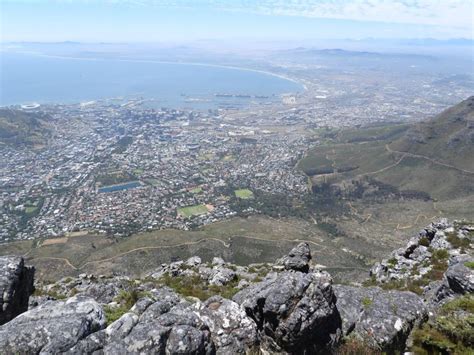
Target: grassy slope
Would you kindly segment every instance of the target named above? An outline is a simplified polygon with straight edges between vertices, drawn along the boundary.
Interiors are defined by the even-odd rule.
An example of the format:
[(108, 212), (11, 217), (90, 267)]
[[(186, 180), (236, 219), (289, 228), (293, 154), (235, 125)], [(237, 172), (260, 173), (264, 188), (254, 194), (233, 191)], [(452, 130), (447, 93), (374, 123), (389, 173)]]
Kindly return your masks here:
[(51, 131), (46, 122), (46, 117), (41, 116), (41, 117), (34, 113), (30, 113), (18, 110), (6, 109), (0, 109), (0, 144), (15, 145), (19, 145), (42, 146), (46, 143)]
[[(127, 238), (115, 239), (94, 235), (86, 235), (68, 238), (67, 242), (40, 246), (31, 250), (27, 255), (28, 263), (37, 266), (37, 276), (41, 279), (55, 279), (84, 272), (100, 274), (121, 273), (139, 275), (158, 267), (162, 263), (199, 254), (205, 261), (210, 261), (215, 256), (221, 256), (226, 260), (240, 264), (272, 262), (286, 253), (296, 244), (302, 240), (309, 240), (315, 262), (331, 268), (342, 268), (335, 270), (345, 274), (345, 268), (355, 267), (359, 274), (365, 276), (369, 266), (355, 256), (346, 252), (341, 248), (351, 248), (350, 240), (340, 239), (336, 240), (312, 223), (295, 219), (276, 220), (264, 217), (255, 216), (244, 219), (238, 218), (209, 225), (196, 231), (162, 230), (139, 234)], [(31, 246), (32, 242), (20, 242), (2, 245), (0, 255), (27, 253)], [(389, 251), (382, 247), (371, 245), (362, 239), (356, 246), (361, 252), (369, 250), (374, 252), (373, 259), (377, 253)], [(66, 259), (72, 266), (62, 259)]]
[(413, 127), (402, 137), (391, 144), (391, 149), (427, 156), (437, 160), (460, 168), (474, 170), (474, 95), (468, 99), (446, 110), (429, 121), (418, 124)]
[[(474, 104), (474, 96), (445, 111), (432, 120), (407, 128), (399, 125), (339, 132), (330, 139), (321, 138), (322, 145), (311, 150), (299, 164), (299, 168), (307, 172), (315, 168), (333, 168), (340, 170), (349, 167), (356, 167), (356, 169), (324, 178), (334, 182), (365, 176), (369, 176), (403, 190), (415, 190), (427, 192), (433, 198), (441, 202), (467, 198), (474, 194), (474, 175), (454, 169), (456, 168), (474, 172), (474, 140)], [(321, 182), (322, 176), (315, 176), (312, 181), (316, 183)], [(419, 156), (408, 155), (404, 156), (396, 151), (419, 155)], [(454, 168), (441, 165), (436, 162), (452, 165)]]

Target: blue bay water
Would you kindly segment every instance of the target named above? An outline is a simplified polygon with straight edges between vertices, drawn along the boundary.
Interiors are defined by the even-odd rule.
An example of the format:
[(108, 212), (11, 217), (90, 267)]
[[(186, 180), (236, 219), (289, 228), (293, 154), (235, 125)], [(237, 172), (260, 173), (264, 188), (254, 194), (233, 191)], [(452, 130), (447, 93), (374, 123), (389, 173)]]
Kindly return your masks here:
[[(0, 63), (0, 105), (27, 104), (35, 102), (42, 103), (72, 103), (118, 97), (141, 97), (156, 100), (157, 106), (176, 107), (208, 108), (230, 101), (226, 98), (216, 98), (214, 94), (219, 93), (276, 97), (281, 94), (302, 91), (300, 84), (278, 77), (259, 72), (202, 65), (131, 61), (125, 61), (110, 59), (100, 59), (94, 60), (50, 57), (35, 55), (2, 52)], [(249, 100), (233, 98), (233, 103), (238, 104)], [(203, 99), (204, 103), (193, 99)]]

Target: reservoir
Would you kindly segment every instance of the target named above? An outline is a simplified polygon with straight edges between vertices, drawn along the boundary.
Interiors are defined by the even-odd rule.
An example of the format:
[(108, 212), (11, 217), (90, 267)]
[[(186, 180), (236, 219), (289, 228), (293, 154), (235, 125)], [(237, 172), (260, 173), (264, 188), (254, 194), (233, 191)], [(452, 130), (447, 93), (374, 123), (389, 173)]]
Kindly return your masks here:
[(204, 109), (224, 107), (243, 107), (251, 103), (266, 103), (280, 100), (280, 94), (302, 92), (304, 87), (296, 82), (267, 73), (241, 68), (226, 67), (196, 63), (185, 64), (137, 60), (75, 58), (66, 58), (8, 52), (0, 52), (1, 57), (0, 64), (0, 106), (21, 104), (44, 103), (75, 103), (101, 99), (120, 98), (126, 99), (135, 98), (149, 99), (153, 107)]
[(141, 183), (138, 181), (131, 181), (133, 182), (129, 182), (122, 184), (113, 185), (109, 186), (105, 186), (101, 188), (98, 189), (99, 193), (113, 192), (126, 190), (129, 189), (135, 188), (141, 186)]

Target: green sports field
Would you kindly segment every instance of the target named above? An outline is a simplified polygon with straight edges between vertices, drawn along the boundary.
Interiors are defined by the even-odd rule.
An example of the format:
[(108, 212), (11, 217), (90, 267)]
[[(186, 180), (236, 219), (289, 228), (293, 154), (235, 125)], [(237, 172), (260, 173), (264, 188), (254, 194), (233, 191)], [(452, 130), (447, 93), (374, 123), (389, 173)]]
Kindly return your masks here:
[(190, 217), (203, 214), (208, 213), (208, 208), (204, 205), (193, 205), (195, 206), (190, 206), (179, 208), (177, 210), (178, 214), (185, 217)]
[(254, 195), (252, 191), (248, 189), (240, 189), (234, 191), (236, 197), (243, 199), (250, 199), (254, 197)]

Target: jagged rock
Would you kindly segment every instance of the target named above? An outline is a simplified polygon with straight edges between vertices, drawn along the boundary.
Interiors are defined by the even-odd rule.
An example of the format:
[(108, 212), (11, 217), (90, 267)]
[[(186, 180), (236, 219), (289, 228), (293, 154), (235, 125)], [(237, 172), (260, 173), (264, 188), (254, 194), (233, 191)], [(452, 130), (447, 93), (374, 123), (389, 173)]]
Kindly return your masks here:
[(426, 260), (428, 260), (431, 256), (432, 255), (431, 253), (426, 246), (421, 245), (417, 247), (410, 256), (411, 259), (419, 263), (421, 263)]
[(107, 333), (103, 330), (99, 331), (91, 334), (85, 338), (81, 340), (71, 348), (62, 354), (72, 355), (93, 354), (103, 349), (103, 347), (107, 340)]
[(465, 294), (474, 293), (474, 273), (472, 269), (465, 265), (466, 263), (474, 261), (473, 257), (469, 255), (459, 255), (461, 256), (454, 257), (450, 259), (450, 265), (445, 273), (442, 281), (434, 282), (429, 285), (424, 294), (425, 298), (429, 301), (430, 305), (435, 307), (439, 304), (449, 300), (459, 295)]
[(446, 234), (442, 231), (437, 231), (435, 235), (430, 244), (430, 247), (437, 250), (442, 249), (449, 249), (451, 248), (451, 244), (447, 241), (446, 236)]
[(166, 287), (161, 288), (153, 290), (152, 293), (153, 298), (158, 300), (147, 306), (140, 316), (140, 322), (146, 322), (151, 321), (155, 319), (159, 316), (170, 311), (172, 307), (176, 306), (178, 304), (183, 301), (174, 291)]
[(34, 289), (33, 285), (34, 277), (34, 267), (25, 267), (23, 258), (15, 256), (7, 256), (3, 257), (0, 257), (0, 325), (1, 325), (9, 321), (19, 314), (28, 310), (29, 297), (32, 293)]
[(380, 283), (388, 282), (394, 280), (402, 280), (419, 279), (426, 274), (432, 269), (433, 256), (435, 251), (440, 250), (446, 250), (450, 256), (460, 255), (465, 252), (462, 248), (457, 245), (452, 245), (448, 240), (447, 235), (451, 235), (455, 234), (459, 239), (469, 238), (469, 232), (466, 225), (461, 222), (457, 222), (454, 226), (446, 221), (445, 219), (441, 219), (438, 223), (433, 223), (423, 230), (415, 237), (410, 239), (406, 246), (391, 253), (390, 257), (381, 261), (373, 266), (370, 272), (371, 277), (376, 281)]
[(219, 296), (213, 296), (203, 303), (198, 302), (195, 306), (196, 312), (201, 319), (209, 328), (211, 332), (211, 337), (217, 349), (217, 354), (244, 354), (257, 345), (257, 336), (256, 325), (254, 321), (248, 317), (246, 313), (241, 309), (237, 303), (223, 298)]
[(474, 262), (474, 258), (467, 256), (464, 258), (459, 258), (457, 263), (448, 267), (448, 269), (445, 273), (445, 277), (448, 284), (451, 290), (458, 294), (463, 294), (474, 293), (474, 274), (473, 270), (465, 265), (468, 262)]
[(135, 306), (127, 313), (109, 326), (105, 332), (110, 336), (103, 348), (104, 354), (120, 354), (124, 353), (131, 354), (144, 353), (177, 354), (206, 354), (212, 352), (213, 346), (208, 328), (193, 311), (190, 304), (186, 302), (169, 288), (162, 288), (151, 292), (153, 298), (158, 301), (152, 302), (147, 298), (139, 300)]
[(52, 297), (47, 295), (45, 296), (30, 296), (28, 305), (28, 309), (31, 309), (40, 305), (48, 301), (54, 300), (56, 299)]
[(332, 278), (326, 273), (305, 273), (290, 271), (286, 271), (279, 274), (275, 273), (269, 274), (262, 282), (252, 285), (236, 294), (233, 298), (256, 323), (259, 334), (269, 351), (318, 351), (330, 346), (339, 340), (341, 321), (335, 304), (336, 300), (332, 288)]
[(221, 266), (225, 264), (225, 261), (220, 257), (213, 257), (212, 261), (212, 265), (215, 266)]
[[(139, 321), (139, 317), (150, 305), (154, 303), (149, 297), (143, 297), (145, 298), (140, 298), (130, 310), (130, 311), (124, 314), (118, 319), (112, 323), (104, 330), (93, 333), (81, 340), (66, 353), (69, 354), (83, 354), (87, 353), (89, 354), (103, 349), (108, 343), (116, 341), (128, 335), (138, 322)], [(164, 289), (164, 292), (168, 292), (168, 289)]]
[(200, 257), (198, 256), (192, 256), (194, 257), (190, 257), (185, 263), (185, 265), (190, 266), (196, 266), (200, 265), (202, 261)]
[(236, 274), (233, 270), (223, 267), (215, 267), (211, 272), (209, 276), (209, 284), (213, 285), (222, 286), (227, 284), (236, 279)]
[(282, 266), (287, 270), (294, 270), (304, 272), (308, 272), (309, 268), (309, 263), (311, 259), (311, 253), (310, 248), (308, 243), (300, 243), (290, 251), (290, 253), (277, 261), (276, 264)]
[[(125, 353), (130, 354), (147, 353), (170, 354), (210, 354), (214, 351), (214, 347), (210, 337), (209, 329), (191, 309), (189, 304), (183, 305), (178, 304), (168, 312), (158, 315), (157, 309), (162, 309), (162, 307), (149, 307), (140, 318), (138, 322), (129, 333), (129, 334), (121, 339), (116, 339), (104, 347), (104, 354), (120, 354)], [(143, 317), (150, 312), (154, 315)]]
[(377, 287), (358, 287), (342, 285), (335, 285), (334, 289), (337, 299), (337, 306), (343, 321), (343, 330), (345, 335), (352, 334), (362, 339), (373, 347), (386, 351), (396, 351), (400, 352), (404, 350), (406, 341), (411, 331), (417, 322), (424, 320), (428, 316), (422, 298), (411, 292), (401, 291), (385, 291)]
[(82, 296), (77, 296), (64, 301), (49, 301), (18, 316), (4, 325), (0, 327), (0, 348), (4, 354), (22, 354), (29, 353), (55, 354), (68, 350), (80, 340), (91, 334), (104, 328), (106, 323), (104, 312), (98, 303), (93, 299)]

